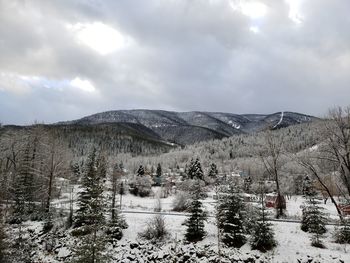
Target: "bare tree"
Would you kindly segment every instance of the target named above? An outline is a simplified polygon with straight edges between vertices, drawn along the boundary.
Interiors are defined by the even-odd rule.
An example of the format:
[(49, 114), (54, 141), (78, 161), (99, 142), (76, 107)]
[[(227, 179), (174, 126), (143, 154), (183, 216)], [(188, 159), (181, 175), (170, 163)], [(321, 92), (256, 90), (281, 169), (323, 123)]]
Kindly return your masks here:
[(276, 214), (276, 218), (280, 218), (284, 213), (283, 209), (284, 209), (282, 200), (283, 200), (280, 187), (280, 172), (282, 164), (281, 159), (283, 152), (283, 137), (275, 135), (271, 131), (267, 131), (264, 139), (263, 144), (260, 145), (260, 148), (258, 153), (260, 157), (261, 163), (262, 161), (264, 167), (270, 178), (273, 178), (276, 184), (277, 200)]
[(332, 163), (335, 169), (339, 171), (342, 180), (347, 190), (348, 195), (350, 196), (350, 106), (345, 108), (338, 107), (330, 110), (329, 113), (329, 121), (326, 121), (324, 127), (325, 143), (321, 145), (321, 149), (322, 154), (321, 158), (328, 161)]
[(328, 173), (327, 172), (327, 165), (322, 158), (320, 158), (321, 153), (315, 151), (305, 150), (308, 152), (304, 152), (297, 155), (294, 155), (294, 159), (309, 173), (314, 177), (322, 188), (327, 194), (331, 201), (334, 205), (337, 211), (340, 220), (343, 220), (342, 214), (336, 201), (334, 198), (331, 190), (324, 179), (324, 172)]

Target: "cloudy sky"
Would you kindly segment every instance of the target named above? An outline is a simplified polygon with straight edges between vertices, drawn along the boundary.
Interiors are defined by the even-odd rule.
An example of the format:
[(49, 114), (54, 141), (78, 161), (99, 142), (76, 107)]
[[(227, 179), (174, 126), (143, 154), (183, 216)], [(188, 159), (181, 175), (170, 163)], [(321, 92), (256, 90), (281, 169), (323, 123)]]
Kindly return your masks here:
[(287, 110), (323, 116), (329, 107), (337, 105), (344, 106), (350, 104), (350, 1), (344, 0), (149, 0), (10, 0), (0, 0), (0, 123), (30, 124), (36, 121), (48, 123), (63, 120), (69, 120), (105, 110), (143, 108), (185, 111), (198, 110), (240, 113), (268, 113)]

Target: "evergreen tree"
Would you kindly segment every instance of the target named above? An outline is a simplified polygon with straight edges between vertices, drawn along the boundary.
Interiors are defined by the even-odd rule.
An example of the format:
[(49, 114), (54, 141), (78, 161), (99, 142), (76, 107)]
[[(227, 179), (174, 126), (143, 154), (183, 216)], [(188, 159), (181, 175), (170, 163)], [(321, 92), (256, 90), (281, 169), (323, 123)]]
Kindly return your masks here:
[[(311, 179), (306, 175), (303, 182), (303, 192), (305, 200), (304, 204), (302, 208), (302, 215), (301, 228), (304, 232), (308, 232), (313, 233), (313, 230), (323, 235), (326, 231), (325, 224), (325, 217), (321, 207), (318, 206), (318, 202), (315, 198), (317, 194), (314, 187)], [(318, 229), (316, 229), (316, 225), (320, 224)], [(312, 230), (309, 228), (313, 228)]]
[(15, 203), (14, 203), (12, 216), (10, 222), (12, 224), (19, 224), (23, 221), (27, 219), (28, 215), (32, 212), (32, 203), (33, 205), (32, 194), (33, 190), (31, 186), (33, 182), (31, 182), (32, 178), (31, 162), (31, 158), (29, 149), (29, 145), (27, 145), (24, 152), (23, 157), (20, 162), (20, 164), (16, 178), (13, 182), (13, 196)]
[(106, 159), (101, 155), (97, 155), (96, 149), (93, 149), (88, 158), (86, 165), (85, 173), (83, 174), (82, 185), (83, 191), (79, 194), (78, 203), (79, 206), (76, 217), (75, 226), (81, 228), (72, 233), (85, 235), (80, 240), (80, 242), (74, 250), (74, 255), (71, 261), (76, 263), (89, 262), (93, 263), (100, 262), (105, 262), (109, 259), (104, 252), (106, 244), (106, 239), (103, 231), (99, 231), (105, 226), (105, 219), (103, 214), (105, 205), (103, 194), (103, 180), (106, 176)]
[(261, 252), (265, 252), (272, 249), (273, 248), (277, 245), (277, 243), (274, 237), (274, 233), (272, 228), (272, 224), (267, 221), (264, 200), (264, 191), (262, 188), (261, 199), (261, 206), (259, 210), (259, 216), (258, 221), (254, 224), (253, 229), (251, 232), (252, 234), (252, 238), (250, 243), (252, 248), (253, 249), (257, 249), (261, 251)]
[(97, 221), (100, 225), (104, 221), (103, 208), (104, 210), (103, 185), (102, 178), (105, 177), (106, 168), (106, 164), (103, 158), (98, 158), (97, 154), (96, 149), (93, 149), (88, 158), (82, 180), (82, 186), (83, 190), (79, 193), (78, 202), (79, 207), (76, 213), (75, 223), (74, 226), (77, 227), (84, 227), (84, 231), (89, 232), (89, 226), (95, 225)]
[(199, 158), (196, 158), (196, 159), (194, 162), (191, 158), (190, 164), (188, 168), (187, 174), (190, 179), (195, 179), (204, 180), (204, 176), (200, 161), (199, 162)]
[(306, 232), (312, 233), (312, 245), (318, 247), (323, 247), (321, 240), (322, 236), (327, 231), (326, 226), (326, 217), (322, 207), (319, 206), (319, 202), (315, 198), (317, 194), (314, 187), (312, 182), (307, 175), (304, 180), (303, 186), (303, 190), (305, 202), (302, 208), (302, 216), (301, 229)]
[(93, 231), (89, 234), (82, 237), (80, 242), (76, 248), (72, 248), (74, 253), (71, 262), (74, 263), (101, 263), (109, 261), (109, 256), (104, 253), (106, 244), (106, 241), (104, 237), (101, 233), (97, 231), (97, 227), (94, 227)]
[(236, 187), (231, 183), (227, 192), (219, 194), (218, 204), (217, 209), (217, 214), (218, 226), (222, 234), (221, 240), (222, 240), (224, 244), (230, 247), (241, 247), (246, 242), (246, 238), (244, 234), (244, 205), (242, 196), (238, 192)]
[(326, 217), (322, 207), (320, 207), (318, 202), (313, 197), (308, 203), (308, 204), (305, 210), (303, 210), (303, 214), (306, 218), (306, 222), (307, 228), (309, 233), (312, 233), (312, 245), (318, 247), (323, 247), (323, 245), (321, 239), (323, 235), (327, 230), (325, 226), (326, 224)]
[(218, 174), (218, 170), (216, 164), (214, 163), (213, 162), (210, 166), (210, 167), (209, 171), (208, 176), (212, 178), (216, 178)]
[(185, 223), (187, 227), (185, 237), (187, 241), (191, 242), (195, 242), (199, 241), (203, 239), (206, 233), (204, 229), (204, 224), (207, 218), (206, 213), (204, 210), (202, 202), (200, 200), (200, 196), (201, 192), (200, 187), (199, 180), (197, 180), (192, 193), (192, 199), (190, 204), (188, 208), (188, 210), (190, 214), (189, 218), (187, 219)]
[(140, 165), (137, 171), (137, 176), (144, 176), (145, 174), (145, 170), (143, 166), (141, 165)]
[(340, 228), (340, 229), (337, 230), (335, 234), (335, 240), (337, 243), (344, 244), (350, 244), (350, 219), (344, 219)]
[[(125, 221), (125, 220), (120, 214), (116, 204), (116, 195), (118, 194), (122, 195), (123, 189), (121, 179), (122, 173), (123, 175), (122, 165), (118, 164), (117, 163), (114, 167), (113, 172), (111, 177), (112, 189), (112, 195), (111, 214), (111, 218), (107, 228), (106, 233), (108, 235), (109, 241), (113, 243), (117, 240), (121, 239), (123, 235), (122, 230), (128, 227), (128, 226)], [(119, 193), (118, 191), (118, 185), (120, 183)], [(121, 203), (121, 198), (120, 201)]]
[(9, 252), (8, 254), (9, 245), (7, 242), (7, 237), (5, 232), (5, 228), (3, 223), (2, 212), (0, 207), (0, 262), (4, 263), (9, 262)]

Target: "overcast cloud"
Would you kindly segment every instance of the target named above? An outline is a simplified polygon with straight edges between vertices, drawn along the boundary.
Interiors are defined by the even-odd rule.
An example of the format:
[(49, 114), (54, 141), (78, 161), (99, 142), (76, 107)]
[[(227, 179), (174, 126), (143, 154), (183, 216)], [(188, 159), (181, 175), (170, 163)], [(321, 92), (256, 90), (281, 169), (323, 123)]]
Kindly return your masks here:
[(29, 124), (35, 121), (50, 123), (62, 120), (70, 120), (105, 110), (142, 108), (187, 111), (198, 110), (240, 113), (271, 113), (284, 110), (295, 111), (323, 117), (329, 107), (348, 105), (350, 96), (350, 15), (350, 1), (338, 0), (141, 0), (50, 0), (10, 0), (0, 0), (0, 123)]

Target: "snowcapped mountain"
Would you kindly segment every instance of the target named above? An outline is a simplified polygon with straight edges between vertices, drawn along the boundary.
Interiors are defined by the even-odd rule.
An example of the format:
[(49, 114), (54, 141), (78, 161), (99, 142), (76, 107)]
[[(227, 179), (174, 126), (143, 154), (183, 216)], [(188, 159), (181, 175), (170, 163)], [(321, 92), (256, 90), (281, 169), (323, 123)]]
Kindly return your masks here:
[(118, 110), (99, 113), (76, 120), (67, 122), (62, 122), (58, 124), (71, 125), (75, 124), (82, 125), (113, 124), (132, 124), (134, 129), (142, 133), (146, 131), (149, 136), (166, 141), (182, 145), (213, 139), (219, 139), (233, 135), (256, 132), (268, 129), (276, 129), (296, 124), (310, 122), (318, 119), (312, 116), (291, 112), (279, 112), (271, 114), (245, 114), (241, 115), (228, 113), (195, 111), (191, 112), (177, 112), (158, 110)]

